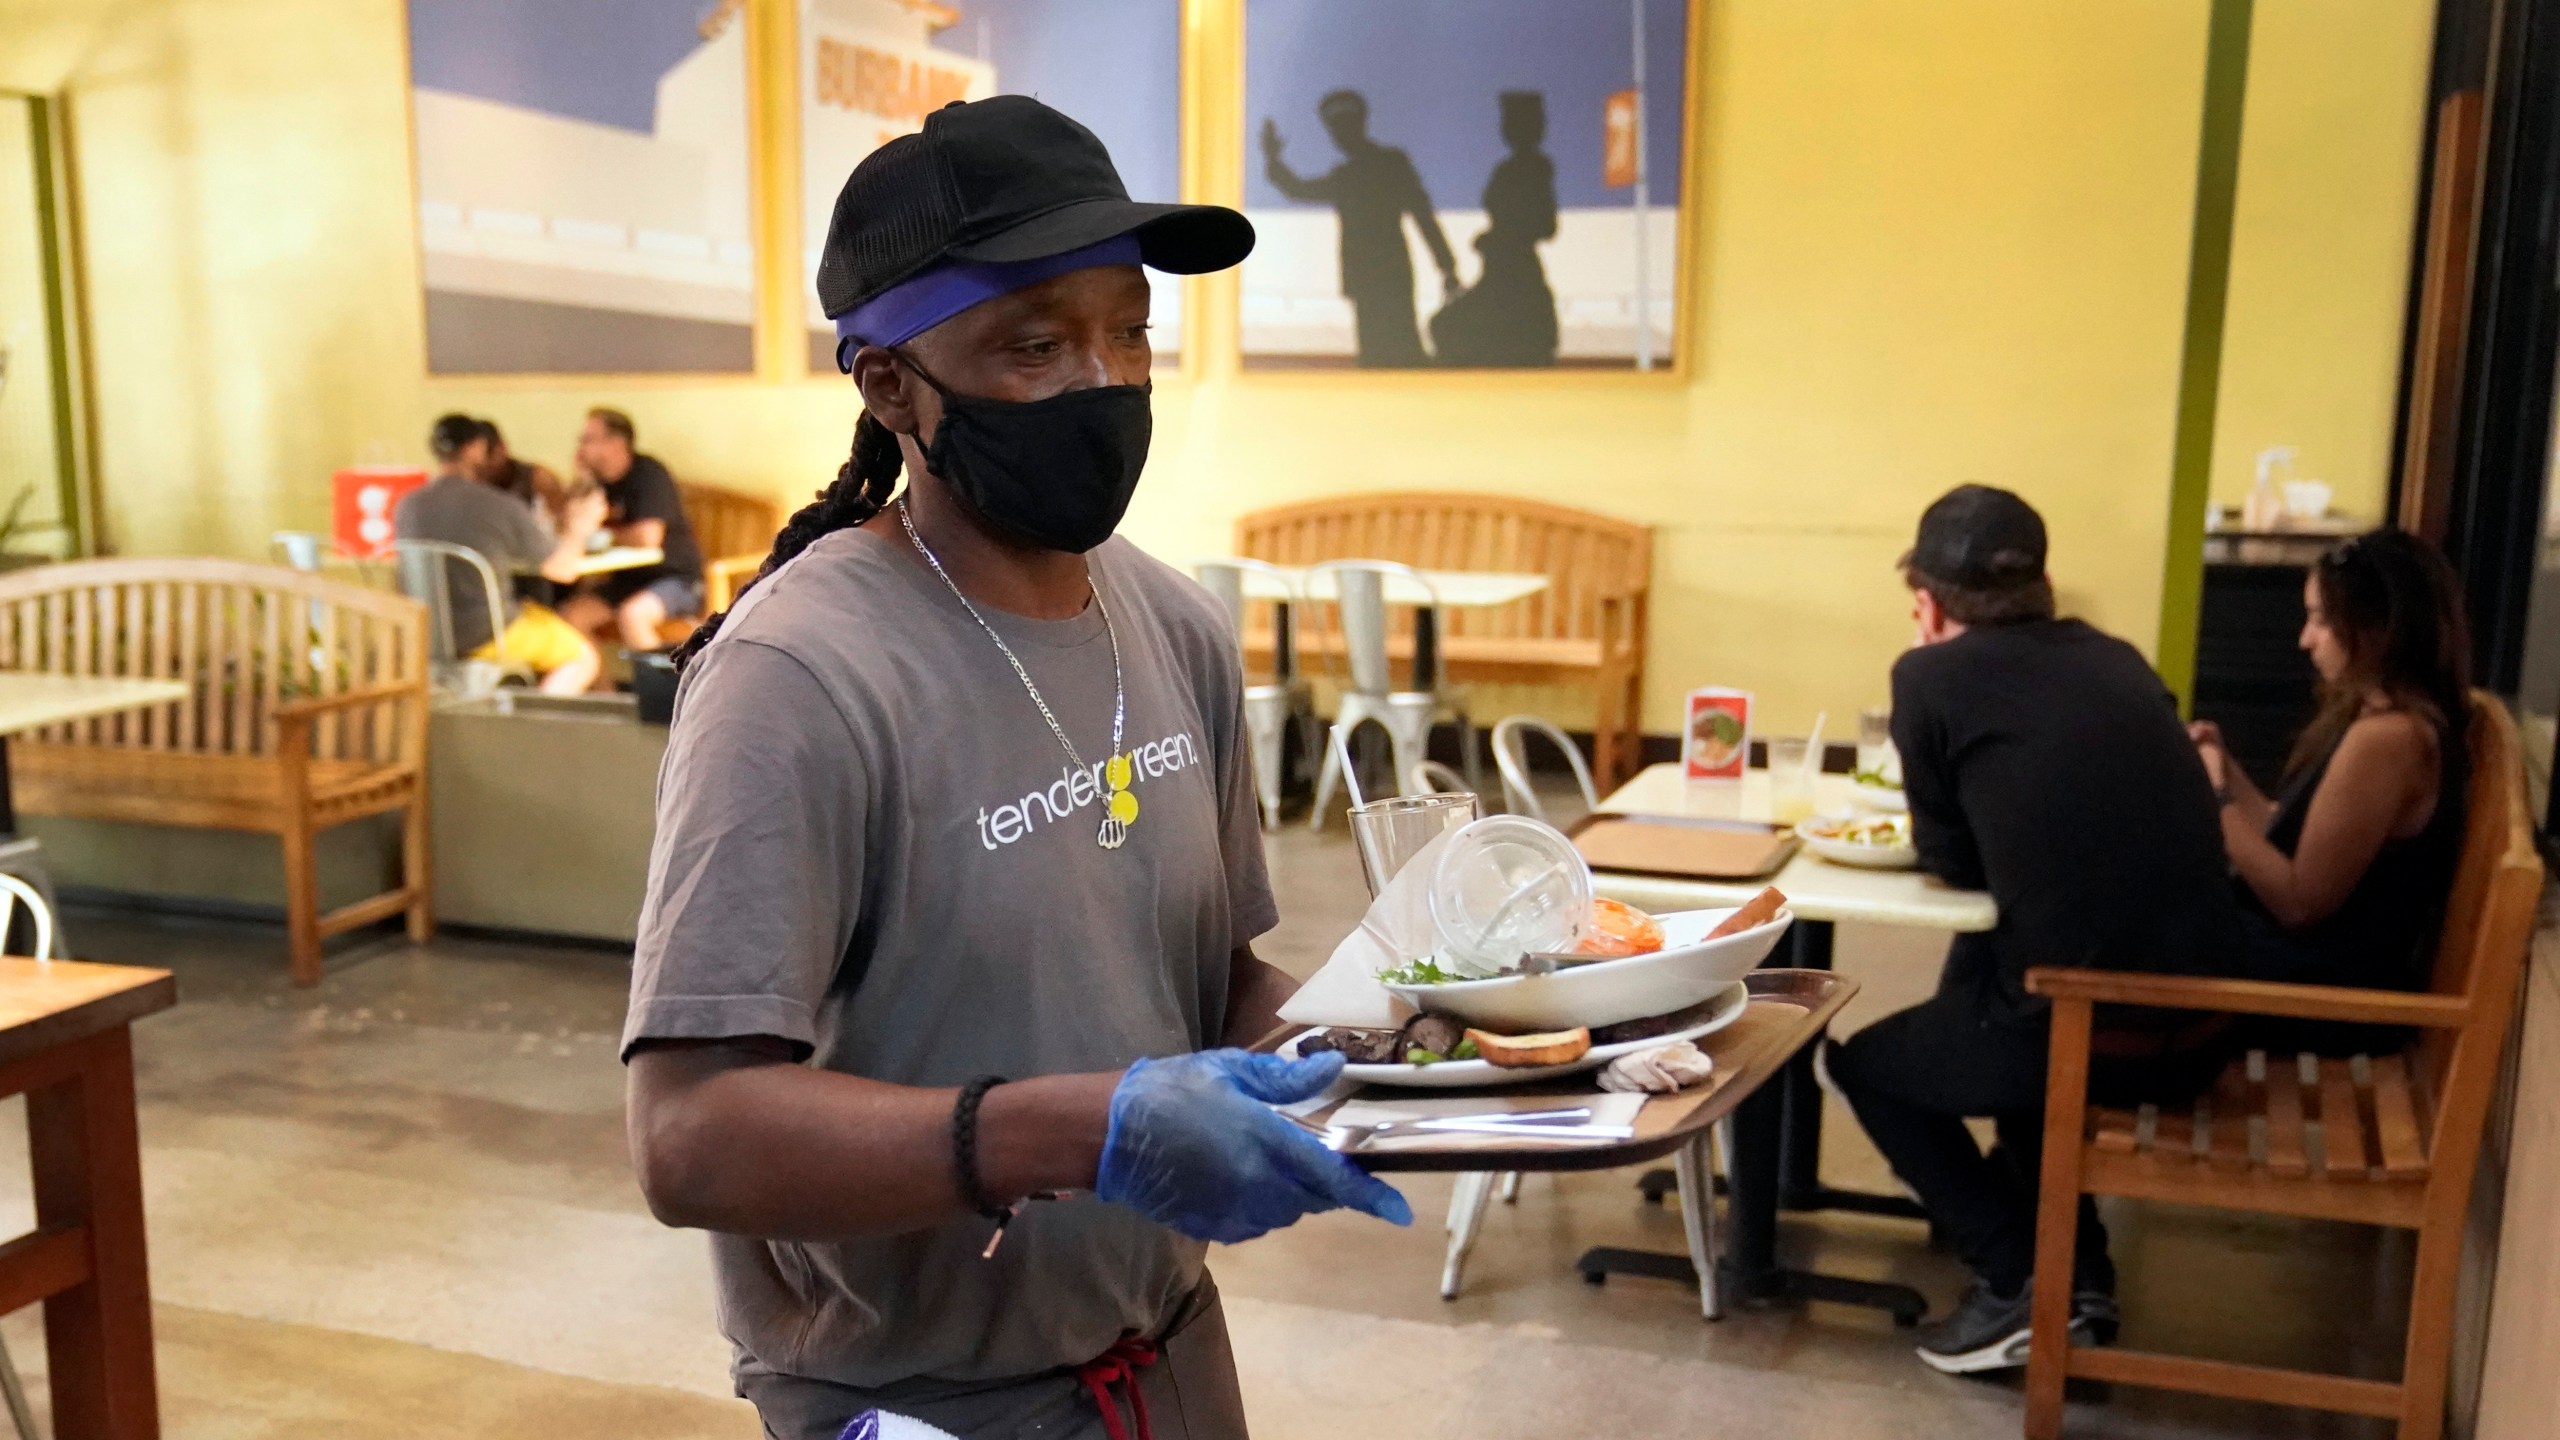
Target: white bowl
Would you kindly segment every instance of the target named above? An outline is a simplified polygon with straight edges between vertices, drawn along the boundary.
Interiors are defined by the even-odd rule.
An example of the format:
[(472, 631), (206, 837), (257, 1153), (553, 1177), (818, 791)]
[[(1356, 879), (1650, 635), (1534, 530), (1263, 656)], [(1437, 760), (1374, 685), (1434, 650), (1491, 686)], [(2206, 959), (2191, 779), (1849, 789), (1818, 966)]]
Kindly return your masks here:
[(1908, 841), (1895, 845), (1866, 844), (1831, 837), (1818, 832), (1825, 820), (1819, 817), (1799, 824), (1795, 832), (1806, 848), (1824, 860), (1853, 867), (1886, 870), (1905, 870), (1915, 868), (1919, 862), (1916, 846)]
[(1772, 921), (1713, 941), (1704, 938), (1733, 908), (1673, 913), (1657, 917), (1665, 933), (1665, 948), (1651, 954), (1570, 966), (1545, 975), (1519, 975), (1432, 985), (1389, 984), (1387, 988), (1419, 1009), (1515, 1034), (1607, 1025), (1672, 1013), (1697, 1004), (1761, 965), (1792, 922), (1792, 908), (1783, 908)]
[(1861, 808), (1884, 813), (1906, 812), (1909, 808), (1905, 790), (1900, 787), (1884, 786), (1856, 780), (1851, 787), (1851, 799)]

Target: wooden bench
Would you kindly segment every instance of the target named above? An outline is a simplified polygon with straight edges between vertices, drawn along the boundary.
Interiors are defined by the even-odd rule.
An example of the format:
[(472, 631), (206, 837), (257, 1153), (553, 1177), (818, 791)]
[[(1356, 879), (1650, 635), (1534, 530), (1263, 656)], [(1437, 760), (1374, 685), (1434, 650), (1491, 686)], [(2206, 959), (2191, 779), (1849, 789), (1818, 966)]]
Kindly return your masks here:
[[(1515, 604), (1496, 608), (1454, 610), (1440, 617), (1439, 651), (1444, 671), (1455, 680), (1588, 686), (1594, 697), (1594, 767), (1603, 790), (1630, 776), (1638, 764), (1651, 554), (1650, 528), (1586, 511), (1499, 496), (1456, 492), (1415, 492), (1341, 496), (1246, 514), (1236, 522), (1236, 554), (1290, 566), (1351, 557), (1389, 560), (1427, 569), (1521, 572), (1547, 575), (1552, 588)], [(1339, 636), (1339, 626), (1299, 625), (1301, 643), (1320, 635)], [(1397, 647), (1400, 659), (1411, 655), (1409, 635)], [(1267, 627), (1258, 640), (1265, 655), (1270, 645)]]
[[(424, 777), (429, 700), (425, 611), (404, 597), (288, 569), (219, 559), (167, 558), (78, 561), (0, 575), (0, 668), (63, 674), (171, 678), (193, 682), (187, 701), (33, 732), (12, 743), (9, 762), (17, 807), (26, 814), (267, 833), (282, 839), (291, 971), (296, 984), (317, 983), (324, 938), (403, 913), (412, 939), (428, 939), (433, 927)], [(404, 812), (401, 885), (322, 915), (319, 909), (314, 837), (324, 828), (394, 810)]]
[(782, 524), (781, 508), (772, 500), (704, 484), (679, 483), (681, 502), (705, 561), (705, 613), (717, 613), (729, 606), (738, 587), (759, 567), (768, 554)]
[[(2473, 697), (2468, 825), (2428, 993), (2411, 993), (2063, 969), (2031, 971), (2028, 988), (2054, 1001), (2025, 1433), (2034, 1440), (2059, 1436), (2066, 1377), (2095, 1379), (2397, 1419), (2401, 1440), (2435, 1440), (2443, 1424), (2457, 1274), (2473, 1177), (2544, 881), (2513, 723), (2494, 697)], [(2392, 1382), (2070, 1344), (2067, 1332), (2078, 1196), (2085, 1193), (2406, 1228), (2419, 1234), (2402, 1379)], [(2125, 1004), (2421, 1028), (2421, 1037), (2404, 1053), (2351, 1061), (2262, 1054), (2235, 1063), (2191, 1114), (2104, 1111), (2085, 1102), (2094, 1005)]]

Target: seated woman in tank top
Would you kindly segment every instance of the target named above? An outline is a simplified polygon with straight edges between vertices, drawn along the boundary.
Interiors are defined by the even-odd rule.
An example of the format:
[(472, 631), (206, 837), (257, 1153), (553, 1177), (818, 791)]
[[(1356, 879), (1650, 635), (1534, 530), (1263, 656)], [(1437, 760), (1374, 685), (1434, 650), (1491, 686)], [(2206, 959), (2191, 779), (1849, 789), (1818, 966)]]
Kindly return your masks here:
[[(2384, 529), (2350, 540), (2316, 562), (2305, 583), (2307, 618), (2300, 641), (2321, 677), (2321, 707), (2297, 743), (2278, 793), (2270, 798), (2229, 757), (2216, 726), (2200, 722), (2192, 733), (2223, 805), (2223, 834), (2250, 922), (2249, 979), (2401, 990), (2424, 989), (2463, 834), (2469, 645), (2456, 577), (2438, 550), (2403, 531)], [(2355, 1029), (2288, 1030), (2284, 1042), (2329, 1050), (2366, 1048), (2384, 1038)]]

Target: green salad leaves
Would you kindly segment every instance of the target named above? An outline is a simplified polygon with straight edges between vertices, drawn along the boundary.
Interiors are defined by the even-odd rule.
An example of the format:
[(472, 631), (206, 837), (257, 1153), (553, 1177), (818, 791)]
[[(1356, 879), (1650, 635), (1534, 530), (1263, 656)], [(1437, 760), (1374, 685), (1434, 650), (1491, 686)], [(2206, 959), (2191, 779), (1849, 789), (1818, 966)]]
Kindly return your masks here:
[(1383, 984), (1420, 986), (1457, 983), (1474, 977), (1445, 970), (1438, 966), (1431, 957), (1424, 957), (1405, 966), (1380, 972), (1378, 978)]

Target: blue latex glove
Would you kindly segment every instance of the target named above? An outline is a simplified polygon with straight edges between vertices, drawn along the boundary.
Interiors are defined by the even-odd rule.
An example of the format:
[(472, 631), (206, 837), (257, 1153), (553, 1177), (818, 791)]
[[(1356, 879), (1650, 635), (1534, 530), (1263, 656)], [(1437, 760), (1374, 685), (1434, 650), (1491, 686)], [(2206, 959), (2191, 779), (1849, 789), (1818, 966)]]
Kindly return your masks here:
[(1102, 1200), (1124, 1205), (1194, 1239), (1234, 1244), (1291, 1224), (1306, 1215), (1348, 1206), (1401, 1226), (1411, 1224), (1411, 1209), (1400, 1193), (1321, 1145), (1312, 1133), (1267, 1108), (1313, 1097), (1338, 1078), (1345, 1060), (1336, 1052), (1297, 1060), (1228, 1048), (1136, 1063), (1115, 1089), (1095, 1191)]

